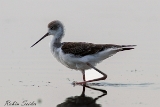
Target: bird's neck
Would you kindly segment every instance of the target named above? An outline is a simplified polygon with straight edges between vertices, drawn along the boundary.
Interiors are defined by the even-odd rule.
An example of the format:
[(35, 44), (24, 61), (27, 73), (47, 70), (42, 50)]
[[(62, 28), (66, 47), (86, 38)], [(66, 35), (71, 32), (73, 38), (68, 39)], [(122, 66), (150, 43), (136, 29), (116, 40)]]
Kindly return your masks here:
[(60, 47), (61, 45), (61, 40), (63, 36), (63, 33), (58, 33), (58, 34), (53, 36), (51, 40), (50, 46), (53, 50)]

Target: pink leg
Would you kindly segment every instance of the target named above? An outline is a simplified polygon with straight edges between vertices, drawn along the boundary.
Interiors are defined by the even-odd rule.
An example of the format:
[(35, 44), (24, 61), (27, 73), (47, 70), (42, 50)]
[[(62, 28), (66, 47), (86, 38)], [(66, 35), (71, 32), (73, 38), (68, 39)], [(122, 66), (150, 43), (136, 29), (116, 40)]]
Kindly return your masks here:
[(75, 83), (78, 85), (82, 85), (88, 83), (86, 82), (91, 82), (95, 81), (104, 80), (107, 78), (107, 75), (93, 66), (89, 63), (86, 63), (86, 64), (97, 71), (103, 75), (103, 77), (99, 78), (86, 81), (85, 81), (84, 77), (85, 79), (85, 73), (83, 74), (83, 78), (84, 82), (79, 82)]

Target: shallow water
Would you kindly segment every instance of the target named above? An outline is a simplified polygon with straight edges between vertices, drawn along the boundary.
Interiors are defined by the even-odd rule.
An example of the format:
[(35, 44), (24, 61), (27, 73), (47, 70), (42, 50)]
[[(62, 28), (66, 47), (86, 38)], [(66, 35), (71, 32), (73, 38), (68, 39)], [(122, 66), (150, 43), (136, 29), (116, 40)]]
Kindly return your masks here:
[[(10, 100), (12, 102), (17, 101), (20, 105), (24, 105), (23, 101), (27, 100), (27, 102), (33, 102), (37, 105), (35, 106), (40, 106), (44, 107), (45, 106), (50, 107), (48, 106), (67, 107), (84, 107), (82, 106), (91, 107), (100, 107), (100, 105), (103, 107), (108, 106), (110, 107), (119, 105), (120, 106), (125, 106), (123, 107), (132, 106), (138, 106), (140, 107), (147, 106), (149, 107), (153, 105), (159, 105), (159, 101), (160, 85), (159, 83), (148, 82), (144, 83), (120, 83), (104, 82), (88, 83), (87, 86), (84, 90), (83, 86), (73, 86), (71, 83), (82, 76), (77, 72), (75, 73), (71, 71), (69, 72), (65, 75), (64, 71), (58, 71), (61, 73), (43, 72), (36, 73), (32, 72), (18, 72), (10, 73), (12, 72), (5, 74), (4, 72), (1, 76), (1, 83), (5, 83), (0, 85), (1, 92), (0, 93), (1, 94), (0, 98), (2, 99), (0, 102), (1, 105), (5, 105), (6, 101)], [(2, 77), (6, 75), (7, 75), (7, 78), (3, 79), (2, 78)]]
[[(32, 104), (32, 106), (41, 107), (100, 107), (98, 106), (107, 107), (159, 107), (160, 105), (159, 98), (160, 100), (160, 75), (159, 71), (160, 57), (160, 49), (157, 47), (160, 46), (160, 29), (160, 15), (158, 10), (160, 9), (160, 2), (155, 0), (149, 1), (130, 1), (126, 0), (118, 1), (108, 1), (104, 0), (98, 1), (87, 0), (65, 1), (59, 1), (48, 0), (44, 1), (40, 0), (29, 1), (29, 0), (4, 1), (0, 0), (0, 13), (2, 13), (0, 20), (0, 81), (0, 107), (5, 106), (9, 106), (9, 101), (12, 105), (15, 101), (16, 107), (24, 105), (26, 102)], [(107, 79), (103, 81), (99, 81), (94, 83), (88, 83), (88, 87), (70, 85), (74, 81), (82, 81), (82, 74), (78, 71), (68, 69), (58, 62), (53, 57), (48, 47), (48, 43), (51, 37), (46, 38), (31, 49), (30, 46), (34, 43), (47, 32), (47, 24), (51, 21), (57, 19), (64, 23), (66, 31), (66, 34), (62, 41), (70, 41), (102, 43), (107, 43), (127, 45), (137, 45), (134, 50), (118, 53), (99, 64), (96, 67), (107, 74)], [(87, 80), (102, 76), (93, 70), (86, 71)]]

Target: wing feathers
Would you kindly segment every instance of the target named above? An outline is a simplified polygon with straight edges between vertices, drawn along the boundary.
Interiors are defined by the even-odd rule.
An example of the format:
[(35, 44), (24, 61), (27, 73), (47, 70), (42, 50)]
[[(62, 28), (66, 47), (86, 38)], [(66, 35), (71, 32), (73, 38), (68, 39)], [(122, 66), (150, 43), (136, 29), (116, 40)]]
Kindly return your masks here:
[(134, 48), (128, 48), (134, 46), (135, 45), (122, 45), (106, 44), (96, 44), (81, 42), (65, 42), (61, 45), (63, 46), (61, 47), (64, 53), (67, 54), (73, 54), (79, 56), (84, 56), (97, 53), (102, 51), (106, 49), (113, 48), (117, 48), (119, 50), (120, 48), (120, 51), (125, 50), (129, 50)]

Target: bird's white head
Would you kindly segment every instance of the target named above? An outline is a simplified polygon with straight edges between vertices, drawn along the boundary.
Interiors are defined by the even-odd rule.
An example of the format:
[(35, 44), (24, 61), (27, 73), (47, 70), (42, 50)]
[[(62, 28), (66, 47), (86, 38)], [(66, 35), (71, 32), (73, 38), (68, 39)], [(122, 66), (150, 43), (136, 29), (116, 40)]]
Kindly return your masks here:
[(56, 20), (51, 22), (48, 24), (48, 32), (34, 44), (30, 47), (32, 47), (38, 43), (39, 42), (46, 37), (50, 35), (53, 35), (55, 39), (55, 40), (60, 41), (64, 34), (64, 29), (63, 25), (60, 21)]

